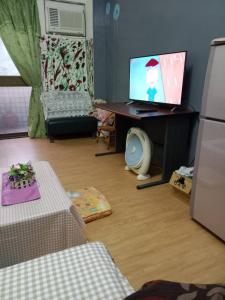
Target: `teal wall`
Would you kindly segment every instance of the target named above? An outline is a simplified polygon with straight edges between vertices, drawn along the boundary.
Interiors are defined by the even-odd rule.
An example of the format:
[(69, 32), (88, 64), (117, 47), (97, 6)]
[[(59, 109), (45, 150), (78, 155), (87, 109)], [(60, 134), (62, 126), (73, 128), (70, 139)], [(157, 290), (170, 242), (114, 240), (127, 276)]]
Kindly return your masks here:
[[(183, 98), (184, 104), (191, 106), (199, 111), (201, 107), (201, 102), (204, 80), (208, 58), (210, 41), (216, 37), (225, 36), (225, 0), (219, 0), (131, 0), (105, 1), (101, 0), (94, 0), (94, 32), (95, 54), (95, 96), (106, 98), (114, 102), (128, 101), (129, 77), (129, 58), (132, 57), (148, 55), (152, 53), (160, 53), (184, 50), (188, 50), (186, 77), (185, 77)], [(120, 4), (121, 11), (118, 21), (113, 20), (112, 11), (116, 3)], [(192, 139), (191, 146), (191, 159), (193, 159), (197, 132), (196, 126)], [(110, 15), (105, 14), (105, 3), (110, 1), (112, 10)]]

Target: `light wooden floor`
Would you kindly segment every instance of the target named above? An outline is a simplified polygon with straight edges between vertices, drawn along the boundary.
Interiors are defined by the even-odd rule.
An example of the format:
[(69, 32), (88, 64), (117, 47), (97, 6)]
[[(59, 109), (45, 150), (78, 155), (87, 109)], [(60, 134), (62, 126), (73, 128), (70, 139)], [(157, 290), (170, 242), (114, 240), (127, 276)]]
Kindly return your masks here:
[(163, 279), (190, 282), (225, 282), (225, 244), (189, 218), (188, 198), (180, 192), (175, 191), (168, 184), (143, 190), (136, 190), (135, 186), (137, 182), (134, 175), (124, 170), (124, 159), (122, 154), (95, 158), (94, 153), (105, 149), (103, 145), (96, 145), (95, 140), (89, 138), (58, 141), (51, 145), (48, 140), (31, 140), (27, 138), (13, 140), (0, 140), (0, 166), (7, 166), (13, 163), (31, 160), (48, 160), (52, 165), (66, 190), (74, 190), (89, 186), (94, 186), (105, 194), (112, 206), (113, 214), (106, 218), (89, 223), (86, 230), (88, 239), (92, 241), (98, 240), (105, 243), (123, 274), (127, 276), (132, 285), (136, 288), (140, 287), (144, 282), (156, 279)]

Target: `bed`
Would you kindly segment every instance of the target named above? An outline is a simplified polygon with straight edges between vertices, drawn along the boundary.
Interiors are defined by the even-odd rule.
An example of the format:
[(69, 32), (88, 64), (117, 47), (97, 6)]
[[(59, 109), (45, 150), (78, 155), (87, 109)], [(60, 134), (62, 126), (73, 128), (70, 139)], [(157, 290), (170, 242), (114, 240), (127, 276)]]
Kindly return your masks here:
[(105, 246), (99, 242), (88, 243), (61, 251), (5, 268), (0, 269), (0, 300), (10, 300), (15, 299), (19, 300), (40, 299), (52, 299), (56, 300), (60, 299), (95, 300), (120, 300), (134, 292), (128, 281), (121, 273), (114, 263)]

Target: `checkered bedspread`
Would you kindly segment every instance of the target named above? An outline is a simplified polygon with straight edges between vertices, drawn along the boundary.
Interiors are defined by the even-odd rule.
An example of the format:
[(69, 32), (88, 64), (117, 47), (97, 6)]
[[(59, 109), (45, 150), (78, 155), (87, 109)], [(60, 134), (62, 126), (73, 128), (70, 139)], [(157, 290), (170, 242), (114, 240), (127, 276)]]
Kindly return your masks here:
[(93, 243), (89, 243), (45, 256), (16, 265), (5, 268), (0, 270), (0, 300), (19, 300), (26, 299), (45, 300), (58, 299), (67, 300), (71, 299), (76, 300), (120, 300), (133, 292), (133, 289), (128, 282), (115, 265), (103, 244), (97, 242)]

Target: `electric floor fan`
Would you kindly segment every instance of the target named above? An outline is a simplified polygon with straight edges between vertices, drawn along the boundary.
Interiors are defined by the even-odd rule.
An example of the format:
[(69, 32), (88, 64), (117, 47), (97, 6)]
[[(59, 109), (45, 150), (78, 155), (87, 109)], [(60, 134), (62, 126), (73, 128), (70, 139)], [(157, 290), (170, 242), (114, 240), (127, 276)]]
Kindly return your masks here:
[(148, 174), (151, 161), (151, 159), (153, 151), (153, 145), (151, 141), (145, 131), (139, 128), (133, 127), (131, 128), (130, 128), (127, 134), (126, 142), (126, 146), (125, 157), (126, 165), (125, 170), (130, 170), (137, 174), (138, 174), (137, 179), (139, 180), (143, 180), (147, 179), (151, 176)]

